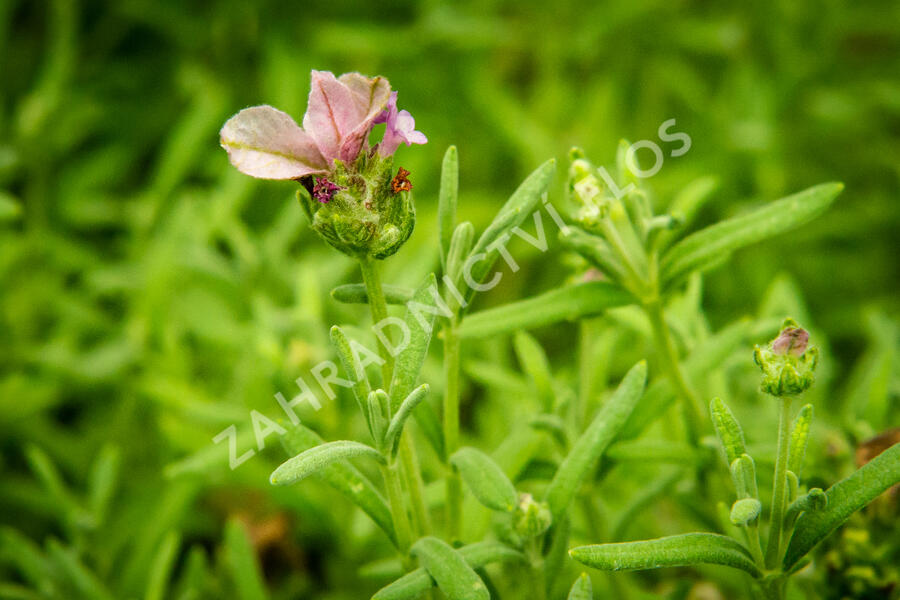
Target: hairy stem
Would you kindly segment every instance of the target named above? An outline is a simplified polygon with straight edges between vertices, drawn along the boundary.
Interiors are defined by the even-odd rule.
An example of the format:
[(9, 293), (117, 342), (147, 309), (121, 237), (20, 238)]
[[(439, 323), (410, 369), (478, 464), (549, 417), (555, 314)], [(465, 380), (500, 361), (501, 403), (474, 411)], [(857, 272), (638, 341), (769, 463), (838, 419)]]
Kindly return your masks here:
[[(444, 357), (445, 391), (443, 407), (443, 431), (445, 456), (449, 458), (458, 448), (459, 440), (459, 380), (460, 358), (460, 341), (457, 330), (457, 319), (454, 314), (444, 328)], [(453, 467), (449, 467), (446, 486), (447, 536), (452, 541), (459, 540), (461, 533), (462, 486), (459, 475)]]
[(389, 505), (395, 530), (398, 545), (402, 555), (407, 556), (410, 547), (412, 536), (409, 518), (404, 500), (399, 471), (399, 464), (395, 463), (389, 466), (382, 466), (382, 472), (388, 495)]
[[(388, 317), (386, 301), (382, 286), (377, 263), (370, 256), (359, 259), (363, 279), (366, 289), (374, 326)], [(384, 344), (378, 344), (379, 355), (383, 361), (382, 368), (382, 388), (387, 392), (390, 388), (394, 367), (394, 358)]]
[(681, 401), (688, 438), (694, 446), (698, 445), (702, 424), (701, 414), (698, 408), (697, 396), (688, 383), (680, 364), (679, 357), (666, 322), (661, 302), (657, 299), (648, 302), (643, 305), (651, 325), (655, 344), (668, 378)]
[[(399, 458), (403, 467), (403, 472), (414, 509), (414, 514), (416, 518), (416, 529), (419, 534), (429, 533), (430, 527), (424, 500), (423, 485), (414, 446), (410, 443), (408, 433), (404, 432), (399, 451)], [(366, 289), (374, 326), (388, 316), (386, 300), (376, 262), (370, 256), (360, 259), (361, 271)], [(389, 391), (392, 380), (394, 367), (394, 358), (384, 344), (378, 344), (379, 354), (383, 361), (382, 368), (382, 384), (384, 391)]]
[(758, 519), (757, 521), (745, 528), (747, 538), (748, 546), (752, 555), (758, 566), (762, 569), (765, 563), (762, 551), (759, 532)]
[(416, 452), (409, 431), (404, 431), (401, 438), (401, 445), (398, 454), (403, 466), (403, 470), (407, 480), (414, 521), (414, 530), (420, 535), (429, 535), (431, 531), (431, 524), (424, 498), (424, 486)]
[(777, 399), (781, 402), (779, 421), (778, 438), (770, 522), (770, 529), (765, 558), (766, 567), (772, 569), (776, 567), (781, 555), (782, 534), (786, 501), (787, 479), (786, 475), (790, 433), (789, 429), (791, 404), (791, 397), (782, 397)]
[(545, 568), (545, 562), (540, 549), (541, 545), (542, 535), (528, 540), (526, 547), (526, 552), (529, 559), (529, 563), (532, 580), (532, 584), (529, 597), (535, 600), (546, 600), (547, 596), (546, 588), (547, 584)]

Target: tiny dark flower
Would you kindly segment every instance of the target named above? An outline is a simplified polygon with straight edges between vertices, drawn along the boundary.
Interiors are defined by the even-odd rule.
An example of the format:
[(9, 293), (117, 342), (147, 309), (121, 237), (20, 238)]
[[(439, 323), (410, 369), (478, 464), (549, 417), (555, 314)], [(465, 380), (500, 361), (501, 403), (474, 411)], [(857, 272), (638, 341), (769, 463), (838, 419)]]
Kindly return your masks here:
[(345, 188), (334, 183), (323, 177), (315, 177), (315, 184), (312, 190), (312, 195), (314, 199), (323, 204), (327, 204), (333, 197), (336, 192)]

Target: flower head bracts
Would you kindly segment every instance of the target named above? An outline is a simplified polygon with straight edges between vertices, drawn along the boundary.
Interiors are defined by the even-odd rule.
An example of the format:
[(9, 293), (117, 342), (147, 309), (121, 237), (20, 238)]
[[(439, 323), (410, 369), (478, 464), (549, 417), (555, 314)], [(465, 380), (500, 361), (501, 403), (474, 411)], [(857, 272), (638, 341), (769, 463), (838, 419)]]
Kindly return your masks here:
[(415, 130), (415, 120), (407, 110), (397, 110), (397, 91), (391, 93), (386, 109), (377, 116), (374, 123), (386, 123), (386, 128), (382, 142), (378, 146), (378, 152), (384, 156), (392, 155), (402, 142), (407, 145), (427, 143), (427, 138), (423, 133)]
[(792, 319), (786, 319), (779, 335), (765, 348), (755, 347), (754, 360), (763, 372), (762, 390), (776, 397), (789, 396), (801, 393), (810, 387), (814, 381), (814, 372), (817, 364), (818, 354), (817, 348), (808, 344), (809, 334)]

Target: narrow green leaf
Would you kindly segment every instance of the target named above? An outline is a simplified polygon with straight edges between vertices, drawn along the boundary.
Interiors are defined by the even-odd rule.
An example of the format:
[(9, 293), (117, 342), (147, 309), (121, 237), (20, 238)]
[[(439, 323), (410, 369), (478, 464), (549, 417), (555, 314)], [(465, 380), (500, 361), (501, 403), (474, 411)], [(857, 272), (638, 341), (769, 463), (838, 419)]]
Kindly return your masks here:
[[(552, 182), (556, 167), (555, 160), (551, 159), (541, 165), (527, 177), (498, 212), (494, 219), (481, 235), (469, 255), (469, 260), (473, 261), (471, 265), (471, 276), (474, 281), (481, 283), (499, 256), (499, 250), (491, 246), (497, 242), (502, 243), (502, 237), (521, 224), (530, 214), (538, 204)], [(473, 286), (466, 289), (466, 299), (470, 301), (475, 292)]]
[(490, 600), (490, 595), (484, 583), (459, 552), (438, 538), (428, 536), (420, 539), (412, 546), (411, 553), (418, 558), (428, 573), (449, 600)]
[(608, 448), (605, 454), (610, 460), (651, 463), (653, 462), (664, 463), (699, 465), (705, 458), (705, 454), (699, 452), (689, 444), (657, 439), (642, 439), (638, 440), (629, 440), (617, 442)]
[(174, 597), (180, 600), (198, 600), (203, 597), (211, 578), (209, 563), (205, 549), (196, 543), (189, 551), (177, 585), (177, 593)]
[(449, 146), (443, 158), (440, 182), (438, 209), (438, 220), (441, 255), (441, 263), (446, 273), (448, 262), (447, 257), (449, 253), (451, 237), (454, 231), (458, 199), (458, 154), (455, 146)]
[(372, 391), (368, 396), (366, 403), (367, 413), (368, 420), (371, 426), (373, 439), (379, 452), (383, 452), (385, 447), (386, 435), (387, 430), (390, 423), (388, 406), (389, 400), (386, 393), (380, 389)]
[(591, 579), (587, 573), (582, 573), (574, 583), (571, 588), (567, 597), (567, 600), (593, 600), (593, 591)]
[(626, 271), (621, 261), (612, 250), (604, 239), (590, 234), (576, 227), (569, 226), (561, 230), (559, 234), (560, 241), (564, 247), (579, 254), (594, 266), (608, 276), (617, 281), (624, 281)]
[[(425, 568), (419, 568), (407, 574), (381, 589), (373, 596), (371, 600), (408, 600), (416, 598), (421, 594), (434, 586), (435, 582)], [(525, 557), (521, 553), (497, 542), (478, 542), (459, 548), (457, 552), (473, 570), (495, 562), (523, 561)]]
[(398, 450), (401, 437), (406, 421), (416, 408), (425, 398), (429, 390), (429, 386), (425, 383), (416, 388), (404, 399), (396, 413), (391, 420), (385, 438), (385, 447), (390, 449), (392, 456), (396, 456)]
[(745, 453), (731, 463), (730, 470), (738, 498), (759, 498), (754, 459)]
[(442, 426), (435, 411), (430, 404), (425, 402), (419, 410), (414, 411), (413, 415), (420, 429), (437, 455), (443, 461), (445, 457), (445, 453)]
[(709, 261), (730, 253), (740, 248), (793, 229), (813, 219), (827, 209), (843, 188), (842, 183), (825, 183), (808, 189), (769, 204), (748, 214), (723, 221), (690, 235), (672, 247), (665, 255), (661, 264), (663, 282), (672, 282), (703, 266)]
[(462, 321), (459, 331), (462, 338), (485, 338), (507, 333), (522, 329), (531, 329), (564, 321), (572, 321), (599, 314), (610, 308), (632, 304), (634, 301), (631, 295), (617, 285), (606, 282), (586, 282), (553, 290), (531, 298), (513, 302), (493, 308), (476, 312), (468, 316)]
[(746, 452), (743, 430), (729, 408), (720, 398), (716, 397), (711, 401), (710, 411), (715, 430), (726, 455), (727, 464), (730, 465)]
[(572, 558), (581, 563), (594, 568), (611, 571), (628, 570), (640, 570), (667, 567), (689, 566), (700, 564), (717, 564), (741, 569), (758, 578), (761, 574), (750, 554), (744, 547), (732, 538), (718, 534), (704, 533), (690, 533), (643, 541), (580, 546), (572, 549), (569, 553)]
[(554, 520), (558, 520), (571, 502), (584, 480), (596, 465), (603, 453), (619, 432), (641, 397), (646, 380), (647, 366), (645, 361), (640, 361), (628, 372), (615, 392), (606, 402), (585, 431), (578, 439), (558, 469), (546, 492), (545, 499), (549, 505)]
[[(372, 482), (349, 462), (336, 462), (319, 470), (315, 476), (330, 485), (363, 510), (389, 537), (396, 544), (396, 540), (391, 513), (384, 498)], [(288, 428), (287, 434), (282, 437), (282, 443), (289, 455), (293, 456), (324, 443), (317, 434), (303, 425), (299, 424)]]
[(813, 406), (807, 403), (800, 411), (793, 424), (790, 439), (788, 464), (787, 468), (799, 478), (800, 477), (808, 441), (811, 422), (813, 415)]
[(343, 368), (353, 383), (352, 390), (362, 413), (366, 418), (371, 434), (372, 430), (372, 424), (368, 417), (366, 409), (366, 401), (371, 391), (371, 386), (364, 368), (352, 350), (350, 342), (346, 335), (340, 327), (336, 325), (330, 329), (330, 338)]
[(53, 567), (33, 540), (18, 531), (4, 525), (0, 530), (0, 563), (14, 566), (21, 575), (23, 579), (37, 589), (44, 589), (52, 576)]
[(399, 408), (401, 403), (412, 391), (416, 384), (430, 344), (437, 314), (448, 307), (440, 305), (435, 276), (432, 272), (424, 280), (407, 304), (407, 310), (403, 319), (409, 332), (409, 341), (396, 358), (395, 366), (390, 388), (391, 411), (393, 415)]
[(791, 503), (786, 512), (784, 517), (785, 529), (791, 529), (796, 518), (803, 512), (821, 510), (827, 507), (828, 499), (824, 491), (819, 488), (812, 488), (805, 494), (799, 497)]
[(88, 505), (96, 524), (100, 524), (104, 522), (110, 500), (114, 492), (119, 473), (119, 468), (121, 461), (121, 453), (118, 447), (110, 444), (105, 444), (92, 465), (88, 483)]
[(543, 431), (552, 436), (559, 443), (560, 447), (567, 451), (569, 447), (569, 441), (565, 421), (557, 414), (539, 413), (530, 418), (528, 422), (529, 426), (539, 431)]
[(548, 359), (543, 349), (534, 337), (523, 331), (517, 331), (514, 338), (514, 348), (518, 359), (523, 369), (530, 377), (538, 393), (544, 412), (552, 412), (555, 402), (555, 393), (553, 387), (553, 382)]
[(107, 589), (97, 575), (84, 564), (73, 549), (63, 547), (56, 539), (51, 539), (47, 545), (47, 551), (49, 556), (56, 565), (56, 569), (72, 586), (78, 593), (78, 597), (87, 600), (112, 600), (113, 596)]
[(361, 456), (368, 456), (383, 464), (386, 462), (383, 456), (376, 450), (369, 446), (358, 442), (342, 440), (343, 441), (328, 442), (305, 451), (281, 464), (270, 476), (270, 482), (274, 485), (285, 485), (297, 482), (338, 461)]
[(148, 582), (144, 596), (145, 600), (163, 600), (168, 597), (167, 592), (175, 560), (181, 541), (181, 537), (177, 531), (170, 531), (165, 536), (150, 566), (148, 574)]
[(799, 518), (787, 549), (783, 563), (783, 569), (788, 570), (815, 546), (830, 534), (856, 511), (865, 506), (888, 488), (900, 482), (900, 444), (894, 444), (855, 472), (826, 490), (827, 506), (824, 510), (803, 513)]
[(376, 580), (395, 579), (402, 576), (405, 572), (401, 559), (397, 557), (388, 557), (374, 560), (359, 567), (357, 574), (362, 578)]
[[(553, 525), (546, 535), (550, 538), (549, 545), (544, 554), (544, 572), (552, 574), (563, 573), (566, 568), (571, 529), (571, 521), (567, 516)], [(559, 577), (548, 577), (546, 583), (547, 596), (551, 598), (559, 596), (555, 592), (558, 587)]]
[(475, 233), (475, 229), (471, 222), (467, 221), (459, 224), (453, 232), (448, 253), (445, 271), (453, 285), (459, 286), (460, 279), (465, 261), (471, 251)]
[(489, 456), (474, 448), (464, 447), (455, 452), (450, 458), (450, 462), (458, 469), (463, 480), (481, 504), (493, 510), (505, 512), (510, 512), (514, 510), (518, 496), (513, 484), (498, 465)]
[(235, 598), (239, 600), (265, 600), (268, 596), (258, 560), (248, 535), (243, 524), (239, 520), (232, 518), (227, 523), (225, 529), (224, 551), (225, 561), (234, 586)]
[[(368, 296), (365, 285), (361, 283), (339, 285), (331, 290), (331, 297), (338, 302), (352, 304), (368, 304)], [(400, 305), (404, 304), (412, 298), (414, 290), (398, 286), (390, 285), (383, 285), (386, 302), (390, 304)]]

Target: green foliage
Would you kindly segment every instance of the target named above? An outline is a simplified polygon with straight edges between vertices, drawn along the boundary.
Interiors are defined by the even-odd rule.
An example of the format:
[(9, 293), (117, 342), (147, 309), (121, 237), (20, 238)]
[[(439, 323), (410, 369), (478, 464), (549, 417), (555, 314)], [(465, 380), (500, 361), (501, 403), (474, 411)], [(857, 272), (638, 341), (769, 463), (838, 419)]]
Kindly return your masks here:
[(413, 546), (411, 552), (418, 557), (425, 569), (449, 600), (486, 600), (490, 598), (490, 594), (482, 581), (462, 555), (444, 542), (434, 537), (426, 537), (417, 541)]
[(270, 476), (270, 482), (275, 485), (286, 485), (297, 482), (338, 461), (356, 457), (365, 456), (384, 462), (382, 455), (373, 448), (364, 444), (357, 442), (342, 440), (343, 441), (327, 442), (309, 449), (281, 464)]
[(826, 505), (820, 510), (804, 512), (798, 520), (794, 534), (791, 538), (783, 562), (784, 568), (789, 569), (836, 528), (849, 518), (851, 514), (865, 506), (885, 490), (900, 482), (900, 444), (895, 444), (848, 477), (840, 481), (825, 491)]
[(575, 442), (571, 450), (557, 470), (546, 492), (545, 496), (554, 518), (559, 519), (574, 497), (585, 478), (596, 465), (603, 453), (619, 432), (642, 395), (647, 375), (647, 366), (645, 362), (639, 362), (625, 376), (613, 396), (606, 402), (585, 431)]
[(512, 512), (517, 502), (517, 494), (515, 488), (499, 466), (488, 456), (474, 448), (467, 447), (457, 450), (450, 458), (450, 462), (458, 469), (463, 480), (476, 498), (485, 506), (493, 510), (499, 511)]
[(728, 537), (716, 534), (700, 533), (693, 533), (666, 537), (653, 540), (584, 546), (577, 547), (570, 550), (570, 555), (577, 561), (594, 568), (613, 571), (707, 564), (717, 564), (743, 570), (754, 576), (759, 576), (760, 572), (749, 553), (742, 545)]
[[(734, 535), (759, 569), (756, 546), (768, 537), (779, 412), (762, 396), (747, 350), (772, 338), (785, 314), (801, 319), (822, 353), (815, 384), (794, 407), (809, 403), (788, 425), (782, 554), (762, 580), (716, 565), (594, 577), (597, 598), (690, 597), (890, 598), (900, 587), (895, 496), (877, 493), (895, 479), (900, 353), (896, 232), (900, 229), (896, 66), (897, 3), (664, 4), (648, 1), (601, 3), (539, 3), (277, 3), (9, 1), (0, 6), (0, 597), (52, 600), (119, 598), (427, 598), (436, 581), (399, 540), (394, 521), (409, 521), (409, 542), (430, 535), (454, 547), (494, 598), (564, 599), (583, 567), (567, 555), (568, 548), (703, 530)], [(301, 121), (311, 68), (386, 75), (430, 143), (397, 151), (394, 165), (408, 168), (416, 197), (416, 227), (403, 249), (377, 264), (388, 315), (409, 325), (412, 341), (386, 376), (349, 346), (379, 350), (369, 317), (371, 296), (354, 261), (332, 250), (310, 230), (295, 182), (259, 182), (233, 172), (216, 140), (224, 119), (245, 106), (271, 103)], [(574, 143), (630, 191), (608, 206), (611, 230), (584, 227), (549, 159), (563, 160)], [(481, 449), (518, 495), (514, 511), (490, 511), (462, 492), (458, 531), (449, 532), (448, 499), (458, 447)], [(571, 458), (633, 364), (647, 359), (646, 388), (623, 425), (582, 460)], [(270, 486), (267, 477), (281, 462), (324, 444), (324, 440), (365, 441), (374, 460), (341, 459), (321, 465), (302, 486)], [(725, 468), (713, 458), (715, 424), (701, 407), (719, 396), (744, 431)], [(416, 292), (424, 305), (437, 301), (420, 286), (430, 272), (454, 317), (421, 313), (437, 331), (427, 333), (406, 306)], [(492, 242), (503, 242), (518, 264), (514, 270), (495, 250), (471, 267), (484, 282), (501, 272), (499, 285), (476, 296), (466, 283), (465, 262)], [(629, 173), (629, 161), (647, 168), (655, 156), (646, 146), (629, 159), (625, 139), (658, 143), (664, 162), (652, 178)], [(561, 472), (572, 475), (549, 526), (543, 501)], [(338, 364), (319, 376), (355, 380), (355, 387), (322, 386), (311, 371), (324, 360)], [(729, 506), (764, 506), (755, 520), (732, 526)], [(692, 138), (689, 152), (659, 131), (666, 118)], [(283, 427), (287, 457), (276, 446), (277, 428), (260, 431), (251, 413)], [(536, 209), (549, 248), (541, 252), (524, 234), (537, 235)], [(390, 560), (392, 571), (356, 572), (374, 559)], [(456, 436), (444, 439), (447, 413), (458, 417)], [(444, 274), (467, 295), (461, 304), (447, 287)], [(595, 169), (600, 193), (614, 195)], [(697, 407), (696, 432), (684, 415)], [(231, 440), (241, 465), (230, 469)], [(391, 502), (391, 473), (401, 500)], [(399, 325), (385, 329), (396, 344)]]
[(702, 270), (710, 265), (721, 261), (723, 257), (740, 248), (793, 229), (809, 221), (827, 209), (844, 187), (841, 183), (828, 183), (811, 188), (774, 202), (749, 214), (723, 221), (691, 235), (676, 244), (664, 254), (661, 268), (664, 281), (675, 281), (695, 270)]

